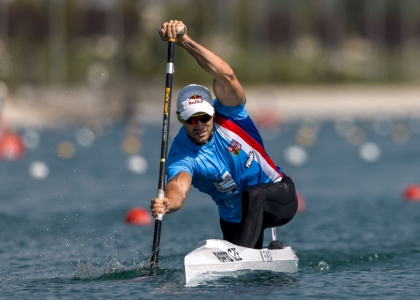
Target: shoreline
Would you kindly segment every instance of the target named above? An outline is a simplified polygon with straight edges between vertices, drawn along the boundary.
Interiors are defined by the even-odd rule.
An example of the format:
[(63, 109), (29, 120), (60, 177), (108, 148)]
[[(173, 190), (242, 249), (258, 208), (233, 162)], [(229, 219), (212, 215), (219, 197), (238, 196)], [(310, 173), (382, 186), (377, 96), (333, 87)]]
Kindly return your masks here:
[[(314, 119), (334, 119), (339, 117), (360, 118), (372, 118), (383, 116), (394, 118), (405, 118), (413, 115), (420, 116), (420, 87), (409, 85), (384, 86), (244, 86), (247, 97), (247, 110), (252, 117), (272, 117), (285, 122), (309, 118)], [(136, 116), (146, 121), (155, 119), (162, 114), (163, 96), (162, 88), (151, 85), (145, 85), (136, 87), (102, 90), (96, 90), (86, 87), (70, 88), (48, 87), (33, 89), (6, 98), (3, 105), (3, 118), (7, 125), (14, 128), (37, 127), (57, 127), (77, 123), (102, 122), (125, 119)], [(174, 88), (172, 94), (172, 102), (171, 111), (175, 110), (176, 95), (181, 88)]]

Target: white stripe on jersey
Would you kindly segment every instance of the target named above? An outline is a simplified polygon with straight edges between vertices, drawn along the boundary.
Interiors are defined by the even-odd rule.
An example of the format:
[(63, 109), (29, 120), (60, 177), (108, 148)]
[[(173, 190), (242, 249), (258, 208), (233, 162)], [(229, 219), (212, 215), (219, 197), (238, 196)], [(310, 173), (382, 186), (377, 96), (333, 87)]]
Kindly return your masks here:
[(225, 128), (219, 124), (215, 122), (216, 128), (220, 135), (229, 141), (233, 139), (237, 141), (242, 145), (242, 149), (247, 153), (251, 153), (249, 152), (253, 150), (256, 155), (254, 161), (258, 162), (264, 172), (272, 181), (277, 182), (281, 181), (282, 177), (279, 174), (277, 169), (273, 169), (266, 160), (263, 155), (246, 143), (244, 139), (235, 133)]

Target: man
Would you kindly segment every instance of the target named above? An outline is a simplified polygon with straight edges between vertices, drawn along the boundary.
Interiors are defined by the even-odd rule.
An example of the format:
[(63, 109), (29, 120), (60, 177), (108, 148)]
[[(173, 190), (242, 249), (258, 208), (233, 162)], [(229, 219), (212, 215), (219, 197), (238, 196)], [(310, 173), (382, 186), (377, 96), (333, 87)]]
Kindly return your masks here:
[[(169, 37), (175, 37), (177, 45), (184, 49), (195, 58), (199, 65), (214, 78), (213, 89), (215, 96), (213, 101), (210, 91), (202, 85), (188, 85), (179, 92), (177, 100), (177, 116), (183, 126), (173, 141), (168, 157), (167, 180), (164, 199), (151, 199), (151, 210), (153, 215), (171, 213), (181, 209), (191, 185), (210, 196), (217, 204), (220, 217), (220, 224), (223, 235), (223, 239), (240, 246), (259, 249), (263, 247), (264, 229), (284, 225), (293, 218), (297, 210), (297, 198), (293, 181), (282, 172), (281, 168), (276, 166), (264, 150), (263, 143), (257, 129), (245, 110), (245, 94), (243, 89), (230, 66), (218, 56), (190, 38), (187, 33), (187, 28), (182, 21), (172, 20), (163, 24), (160, 31), (161, 40), (167, 41)], [(184, 26), (184, 34), (177, 34), (180, 26)], [(283, 247), (278, 241), (278, 247)]]

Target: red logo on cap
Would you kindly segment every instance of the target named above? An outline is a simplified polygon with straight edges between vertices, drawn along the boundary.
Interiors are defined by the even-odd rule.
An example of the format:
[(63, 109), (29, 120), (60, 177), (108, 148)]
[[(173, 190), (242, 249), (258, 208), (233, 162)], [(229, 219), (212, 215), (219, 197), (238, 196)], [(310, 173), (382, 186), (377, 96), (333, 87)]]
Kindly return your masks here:
[[(191, 100), (189, 101), (189, 105), (203, 103), (202, 97), (201, 95), (193, 94), (192, 96), (187, 99)], [(191, 101), (192, 100), (194, 101)]]
[(202, 96), (201, 95), (193, 94), (190, 98), (189, 96), (189, 100), (194, 99), (202, 99)]

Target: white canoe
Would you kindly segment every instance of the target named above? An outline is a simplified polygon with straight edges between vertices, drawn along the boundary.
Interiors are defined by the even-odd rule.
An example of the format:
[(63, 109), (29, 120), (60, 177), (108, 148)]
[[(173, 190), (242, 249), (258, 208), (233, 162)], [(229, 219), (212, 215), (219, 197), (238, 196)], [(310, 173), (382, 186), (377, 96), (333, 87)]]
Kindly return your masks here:
[(237, 246), (224, 240), (209, 239), (199, 243), (198, 248), (186, 255), (184, 260), (186, 284), (188, 286), (197, 285), (199, 282), (214, 277), (210, 276), (205, 276), (205, 274), (216, 273), (226, 277), (229, 273), (233, 274), (237, 271), (252, 270), (267, 270), (277, 272), (282, 272), (293, 273), (298, 271), (298, 259), (295, 253), (291, 247), (287, 246), (282, 249), (254, 249)]

